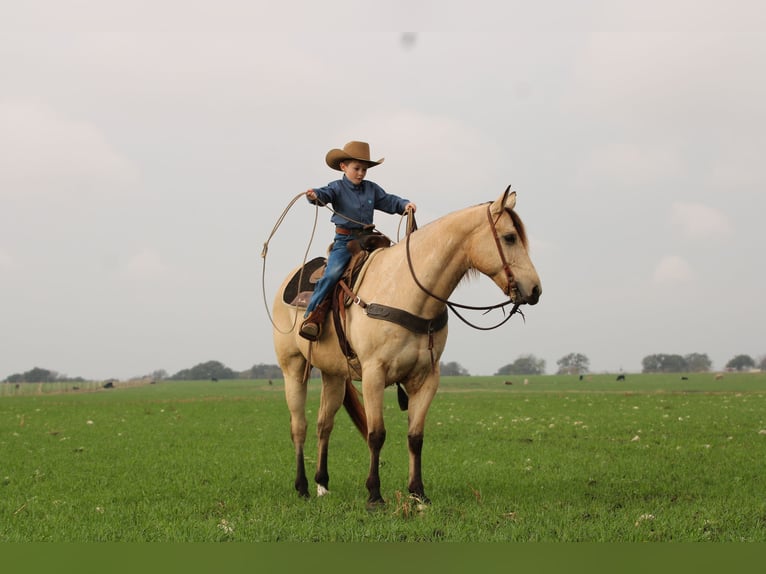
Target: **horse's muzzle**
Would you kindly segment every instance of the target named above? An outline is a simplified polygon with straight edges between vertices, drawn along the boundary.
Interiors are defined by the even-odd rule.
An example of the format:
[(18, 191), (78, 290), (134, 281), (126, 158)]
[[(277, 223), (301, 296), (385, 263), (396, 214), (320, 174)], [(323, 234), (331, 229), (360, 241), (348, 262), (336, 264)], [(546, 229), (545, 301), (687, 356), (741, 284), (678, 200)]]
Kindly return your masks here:
[(541, 287), (539, 285), (535, 285), (533, 288), (531, 293), (526, 302), (530, 305), (536, 305), (539, 301), (542, 291)]
[(525, 296), (517, 286), (514, 290), (511, 295), (511, 300), (515, 303), (522, 305), (524, 304), (535, 305), (539, 302), (539, 300), (542, 290), (539, 285), (535, 285), (528, 296)]

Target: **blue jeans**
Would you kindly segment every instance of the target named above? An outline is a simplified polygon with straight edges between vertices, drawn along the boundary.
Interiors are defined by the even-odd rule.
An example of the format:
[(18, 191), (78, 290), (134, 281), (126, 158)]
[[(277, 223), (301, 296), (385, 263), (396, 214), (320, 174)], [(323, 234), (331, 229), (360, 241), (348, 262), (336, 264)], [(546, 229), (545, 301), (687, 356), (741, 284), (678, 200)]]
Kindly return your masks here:
[(347, 242), (354, 238), (349, 235), (336, 234), (333, 245), (328, 256), (325, 270), (323, 275), (316, 284), (315, 288), (304, 315), (304, 318), (308, 316), (311, 311), (329, 295), (336, 285), (347, 266), (351, 258), (351, 254), (347, 248)]

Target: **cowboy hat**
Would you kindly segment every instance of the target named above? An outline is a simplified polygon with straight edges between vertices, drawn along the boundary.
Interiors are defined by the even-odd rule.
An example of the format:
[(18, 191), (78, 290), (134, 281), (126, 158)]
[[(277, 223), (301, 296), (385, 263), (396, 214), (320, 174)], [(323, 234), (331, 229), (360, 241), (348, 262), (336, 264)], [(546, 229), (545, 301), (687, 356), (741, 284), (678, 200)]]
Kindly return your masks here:
[(331, 149), (326, 156), (326, 162), (328, 166), (335, 170), (341, 171), (340, 166), (341, 162), (349, 160), (357, 160), (364, 163), (369, 167), (373, 167), (383, 162), (384, 158), (374, 161), (370, 160), (370, 153), (369, 144), (365, 142), (351, 141), (346, 144), (342, 149)]

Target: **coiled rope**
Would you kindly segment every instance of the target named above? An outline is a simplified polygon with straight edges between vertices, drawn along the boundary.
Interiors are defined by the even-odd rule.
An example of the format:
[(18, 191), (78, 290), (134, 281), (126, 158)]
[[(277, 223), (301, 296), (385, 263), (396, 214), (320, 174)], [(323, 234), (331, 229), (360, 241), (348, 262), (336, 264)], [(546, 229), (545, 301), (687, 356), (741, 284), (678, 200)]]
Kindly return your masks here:
[[(291, 328), (287, 331), (282, 331), (275, 323), (270, 311), (266, 296), (266, 288), (265, 284), (266, 270), (266, 261), (270, 242), (283, 222), (288, 213), (299, 199), (306, 196), (304, 192), (294, 196), (278, 218), (267, 240), (264, 242), (261, 254), (262, 262), (262, 293), (265, 310), (274, 329), (283, 334), (287, 334), (293, 331), (297, 323), (298, 314), (296, 312)], [(299, 285), (302, 284), (304, 269), (308, 254), (314, 239), (318, 219), (319, 205), (316, 204), (313, 224), (311, 234), (302, 259), (299, 281)]]

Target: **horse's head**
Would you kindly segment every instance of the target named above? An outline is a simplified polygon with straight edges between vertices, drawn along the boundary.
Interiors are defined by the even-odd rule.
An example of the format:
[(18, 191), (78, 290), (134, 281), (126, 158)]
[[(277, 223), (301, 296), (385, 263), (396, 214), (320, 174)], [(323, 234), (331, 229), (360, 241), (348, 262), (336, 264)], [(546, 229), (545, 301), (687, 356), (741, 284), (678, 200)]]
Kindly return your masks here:
[(485, 224), (477, 229), (470, 253), (472, 265), (475, 269), (490, 277), (515, 304), (536, 304), (542, 292), (541, 282), (528, 253), (528, 241), (523, 223), (514, 209), (516, 202), (516, 192), (510, 192), (510, 186), (499, 198), (486, 206)]

